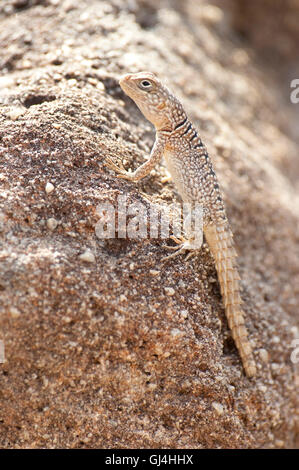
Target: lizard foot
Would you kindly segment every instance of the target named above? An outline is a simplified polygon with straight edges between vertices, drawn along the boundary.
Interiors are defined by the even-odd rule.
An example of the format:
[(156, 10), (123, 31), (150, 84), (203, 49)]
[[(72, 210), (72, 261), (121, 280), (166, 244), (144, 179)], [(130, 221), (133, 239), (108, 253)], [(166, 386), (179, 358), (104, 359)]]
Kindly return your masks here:
[(107, 157), (104, 162), (107, 167), (117, 173), (117, 178), (120, 178), (130, 180), (134, 180), (134, 174), (130, 172), (126, 171), (122, 163), (119, 164), (121, 165), (120, 167), (115, 164), (113, 160), (109, 157)]
[(166, 176), (162, 177), (161, 180), (161, 181), (163, 184), (167, 182), (171, 181), (172, 177), (170, 173), (168, 172), (167, 172)]
[(182, 236), (178, 238), (172, 235), (170, 238), (176, 242), (178, 246), (172, 247), (174, 246), (167, 246), (164, 248), (171, 250), (176, 250), (175, 253), (174, 253), (163, 258), (162, 257), (162, 261), (166, 261), (167, 260), (176, 257), (187, 250), (191, 251), (187, 254), (186, 259), (186, 261), (192, 257), (196, 252), (198, 250), (201, 248), (201, 244), (197, 243), (193, 240), (189, 240)]
[(181, 236), (178, 238), (173, 235), (169, 237), (176, 242), (175, 243), (179, 246), (166, 246), (165, 248), (169, 250), (177, 250), (172, 254), (162, 258), (162, 261), (165, 261), (169, 259), (173, 258), (182, 253), (187, 249), (188, 249), (187, 244), (188, 246), (188, 241), (185, 237)]

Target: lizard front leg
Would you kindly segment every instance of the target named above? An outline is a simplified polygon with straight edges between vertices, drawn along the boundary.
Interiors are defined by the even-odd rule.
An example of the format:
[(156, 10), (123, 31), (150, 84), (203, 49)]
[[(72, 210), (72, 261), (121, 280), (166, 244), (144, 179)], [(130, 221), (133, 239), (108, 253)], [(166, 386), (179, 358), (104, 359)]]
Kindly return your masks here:
[(118, 167), (113, 161), (110, 157), (107, 157), (105, 161), (106, 166), (111, 169), (118, 173), (117, 177), (120, 178), (126, 179), (130, 181), (136, 182), (148, 175), (150, 172), (161, 159), (165, 148), (165, 143), (163, 139), (157, 138), (151, 152), (149, 159), (143, 164), (133, 172), (126, 171), (124, 167)]

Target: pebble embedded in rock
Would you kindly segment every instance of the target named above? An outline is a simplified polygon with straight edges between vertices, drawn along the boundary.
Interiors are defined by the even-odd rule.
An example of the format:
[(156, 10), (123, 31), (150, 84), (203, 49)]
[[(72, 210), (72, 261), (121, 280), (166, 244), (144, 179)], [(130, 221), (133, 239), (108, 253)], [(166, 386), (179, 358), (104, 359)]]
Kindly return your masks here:
[(47, 226), (49, 230), (54, 231), (58, 224), (58, 221), (57, 220), (53, 218), (49, 218), (47, 221)]
[(18, 318), (21, 314), (20, 312), (16, 307), (12, 306), (10, 308), (10, 314), (12, 318)]
[(165, 289), (164, 289), (166, 294), (169, 296), (173, 296), (175, 294), (175, 290), (171, 287), (165, 287)]
[(51, 182), (47, 182), (46, 187), (45, 185), (45, 190), (47, 194), (49, 194), (55, 189), (53, 184)]
[(95, 257), (93, 253), (89, 250), (86, 250), (85, 252), (79, 255), (79, 259), (86, 262), (93, 263), (95, 262)]
[(212, 406), (218, 415), (222, 415), (224, 411), (223, 405), (217, 402), (213, 402), (212, 405)]
[(268, 363), (269, 361), (269, 356), (268, 352), (264, 349), (260, 349), (259, 352), (260, 357), (261, 359), (264, 363)]

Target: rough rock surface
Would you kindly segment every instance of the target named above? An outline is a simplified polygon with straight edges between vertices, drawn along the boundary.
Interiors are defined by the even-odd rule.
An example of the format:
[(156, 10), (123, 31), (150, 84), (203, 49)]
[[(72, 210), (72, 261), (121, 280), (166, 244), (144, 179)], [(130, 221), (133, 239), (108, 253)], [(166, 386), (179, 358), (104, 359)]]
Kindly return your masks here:
[[(0, 242), (0, 337), (4, 340), (6, 361), (0, 365), (0, 447), (210, 448), (296, 447), (296, 403), (295, 364), (291, 362), (292, 341), (298, 334), (299, 268), (298, 147), (287, 125), (292, 105), (281, 98), (281, 90), (266, 63), (260, 64), (252, 47), (235, 33), (225, 11), (203, 2), (138, 1), (4, 0), (0, 8), (0, 221), (1, 225)], [(98, 203), (116, 202), (118, 195), (126, 195), (129, 202), (149, 203), (144, 193), (157, 203), (173, 202), (172, 184), (160, 182), (165, 172), (163, 165), (137, 186), (117, 179), (103, 164), (106, 156), (124, 160), (127, 167), (136, 168), (150, 151), (154, 136), (152, 128), (118, 86), (119, 74), (146, 69), (159, 74), (182, 99), (211, 153), (223, 191), (238, 251), (246, 320), (258, 363), (258, 377), (250, 381), (245, 377), (225, 319), (214, 264), (207, 248), (187, 262), (181, 257), (163, 264), (166, 240), (157, 239), (137, 240), (120, 239), (100, 240), (95, 233)]]

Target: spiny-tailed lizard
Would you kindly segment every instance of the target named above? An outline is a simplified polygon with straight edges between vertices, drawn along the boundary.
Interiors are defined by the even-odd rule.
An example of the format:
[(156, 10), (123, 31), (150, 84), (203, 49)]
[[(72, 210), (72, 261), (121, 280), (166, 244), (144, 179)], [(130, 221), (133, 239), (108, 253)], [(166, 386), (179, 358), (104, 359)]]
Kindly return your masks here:
[[(218, 182), (205, 146), (186, 114), (182, 105), (158, 79), (155, 75), (149, 72), (142, 72), (134, 74), (128, 74), (122, 77), (119, 82), (122, 89), (136, 104), (147, 119), (156, 127), (156, 139), (148, 160), (133, 172), (128, 172), (122, 167), (118, 167), (109, 157), (106, 161), (107, 166), (117, 172), (119, 177), (135, 182), (146, 176), (164, 156), (168, 170), (180, 195), (185, 203), (199, 203), (203, 208), (203, 231), (216, 265), (221, 291), (224, 302), (227, 320), (243, 363), (244, 369), (248, 377), (256, 375), (256, 367), (244, 320), (244, 314), (240, 306), (241, 302), (239, 283), (240, 278), (236, 266), (236, 252), (233, 245), (233, 236), (229, 226)], [(172, 238), (178, 243), (177, 250), (172, 256), (188, 250), (199, 250), (202, 243), (202, 236), (194, 237), (185, 234), (187, 238)]]

